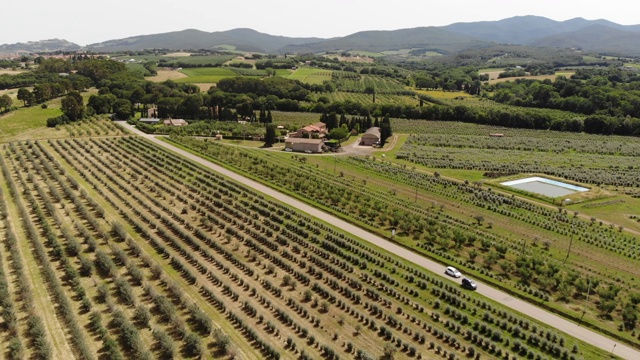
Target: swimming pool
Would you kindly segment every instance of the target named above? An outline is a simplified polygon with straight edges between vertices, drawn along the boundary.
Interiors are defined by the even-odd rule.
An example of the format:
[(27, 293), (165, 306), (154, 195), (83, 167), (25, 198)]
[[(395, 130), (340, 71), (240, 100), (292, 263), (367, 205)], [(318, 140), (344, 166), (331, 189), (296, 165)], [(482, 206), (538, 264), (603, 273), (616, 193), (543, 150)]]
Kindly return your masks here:
[(500, 183), (503, 185), (551, 197), (566, 196), (578, 192), (584, 192), (590, 189), (565, 183), (560, 181), (539, 177), (531, 177)]

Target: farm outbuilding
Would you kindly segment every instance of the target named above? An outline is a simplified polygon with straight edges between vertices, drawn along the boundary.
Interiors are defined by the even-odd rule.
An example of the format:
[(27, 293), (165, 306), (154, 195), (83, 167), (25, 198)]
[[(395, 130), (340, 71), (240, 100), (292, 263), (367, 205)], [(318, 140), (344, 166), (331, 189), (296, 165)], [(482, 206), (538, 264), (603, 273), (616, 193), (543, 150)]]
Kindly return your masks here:
[(362, 135), (360, 145), (366, 146), (370, 146), (379, 143), (381, 135), (379, 127), (371, 127)]
[(173, 119), (169, 118), (169, 119), (164, 120), (163, 123), (166, 126), (185, 126), (189, 124), (183, 119)]
[(294, 138), (288, 138), (285, 142), (285, 149), (290, 149), (297, 152), (307, 152), (309, 151), (314, 153), (318, 153), (322, 152), (322, 147), (325, 142), (321, 139)]

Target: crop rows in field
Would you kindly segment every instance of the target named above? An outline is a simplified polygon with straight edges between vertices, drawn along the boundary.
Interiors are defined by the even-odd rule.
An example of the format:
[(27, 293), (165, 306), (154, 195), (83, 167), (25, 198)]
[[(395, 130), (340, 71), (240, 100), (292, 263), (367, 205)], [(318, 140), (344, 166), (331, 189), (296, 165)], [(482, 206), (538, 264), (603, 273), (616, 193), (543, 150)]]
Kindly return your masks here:
[(413, 92), (406, 89), (405, 86), (396, 80), (375, 76), (361, 75), (357, 78), (349, 77), (334, 77), (333, 81), (337, 86), (337, 90), (345, 92), (351, 92), (362, 93), (368, 88), (375, 89), (376, 94), (410, 94)]
[[(601, 135), (555, 131), (545, 131), (529, 129), (515, 128), (510, 128), (488, 125), (483, 125), (470, 123), (424, 120), (391, 119), (394, 132), (402, 134), (431, 134), (461, 136), (483, 136), (487, 137), (491, 134), (498, 133), (502, 133), (507, 137), (537, 139), (565, 140), (567, 148), (571, 146), (584, 152), (595, 153), (592, 151), (586, 151), (590, 144), (593, 149), (603, 146), (609, 147), (609, 143), (614, 145), (613, 147), (625, 146), (627, 143), (634, 147), (640, 143), (640, 138), (627, 136)], [(596, 153), (610, 153), (601, 151)]]
[[(437, 201), (465, 203), (465, 218), (454, 212), (448, 213), (408, 203), (393, 193), (370, 190), (364, 185), (354, 187), (354, 179), (327, 177), (326, 173), (311, 166), (293, 167), (284, 159), (271, 155), (263, 155), (257, 150), (237, 149), (185, 138), (175, 140), (210, 157), (310, 199), (354, 221), (363, 222), (375, 230), (396, 228), (412, 248), (474, 271), (490, 278), (499, 277), (502, 285), (543, 300), (564, 302), (584, 301), (587, 280), (600, 284), (602, 298), (590, 297), (594, 321), (598, 312), (610, 314), (613, 309), (595, 306), (617, 296), (623, 298), (634, 294), (637, 275), (633, 264), (638, 258), (640, 249), (637, 238), (607, 226), (599, 226), (562, 211), (546, 208), (468, 184), (418, 174), (408, 169), (362, 158), (340, 158), (340, 162), (355, 166), (386, 179), (403, 183), (411, 190), (411, 199), (415, 188)], [(497, 219), (503, 217), (520, 224), (516, 228), (525, 228), (524, 232), (508, 234), (479, 225), (483, 220), (470, 217), (469, 212)], [(569, 265), (565, 267), (563, 252), (571, 239), (575, 239)], [(397, 187), (388, 183), (381, 186), (388, 188)], [(531, 229), (538, 237), (532, 239)], [(532, 240), (534, 246), (526, 246)]]
[(302, 81), (300, 82), (311, 84), (321, 84), (326, 81), (330, 81), (332, 77), (331, 78), (332, 71), (328, 70), (317, 69), (311, 68), (299, 68), (289, 75), (284, 77), (288, 79)]
[[(466, 96), (457, 96), (452, 98), (448, 97), (433, 97), (428, 95), (424, 98), (429, 102), (448, 105), (454, 108), (459, 105), (475, 108), (486, 111), (493, 110), (498, 110), (504, 112), (513, 112), (528, 111), (530, 108), (521, 107), (502, 104), (486, 98)], [(554, 109), (541, 108), (537, 108), (535, 112), (541, 116), (545, 116), (551, 119), (562, 120), (568, 120), (578, 117), (578, 118), (582, 117), (572, 112)]]
[[(394, 335), (395, 331), (402, 329), (403, 333), (411, 335), (414, 331), (420, 331), (420, 322), (410, 331), (407, 325), (402, 325), (402, 315), (408, 320), (410, 314), (418, 314), (423, 310), (422, 306), (409, 299), (409, 295), (418, 296), (407, 287), (402, 288), (408, 295), (402, 293), (386, 286), (382, 286), (376, 278), (381, 278), (393, 284), (393, 280), (384, 275), (384, 270), (368, 269), (366, 265), (359, 260), (363, 257), (368, 260), (383, 268), (386, 261), (392, 260), (379, 254), (367, 256), (360, 253), (358, 248), (352, 248), (349, 244), (354, 242), (334, 231), (324, 235), (324, 240), (317, 236), (322, 234), (323, 225), (314, 229), (310, 219), (289, 219), (291, 223), (285, 221), (292, 212), (284, 213), (284, 219), (280, 219), (272, 213), (273, 208), (261, 210), (256, 208), (256, 201), (238, 199), (235, 195), (231, 195), (235, 202), (228, 202), (224, 199), (216, 206), (215, 197), (207, 200), (206, 195), (200, 204), (194, 203), (183, 205), (191, 211), (199, 212), (205, 209), (197, 209), (198, 205), (213, 202), (215, 207), (223, 208), (225, 212), (207, 215), (208, 226), (220, 226), (219, 222), (224, 220), (216, 219), (215, 215), (221, 216), (225, 213), (238, 220), (242, 218), (246, 225), (254, 227), (254, 231), (247, 229), (242, 232), (230, 228), (226, 229), (226, 239), (233, 237), (243, 243), (247, 248), (248, 253), (252, 251), (262, 256), (265, 262), (270, 261), (274, 265), (265, 265), (266, 276), (277, 271), (275, 267), (282, 269), (287, 274), (294, 277), (287, 280), (285, 274), (280, 280), (276, 275), (273, 284), (268, 280), (261, 281), (262, 287), (276, 296), (272, 299), (266, 301), (270, 309), (280, 299), (284, 300), (282, 283), (287, 284), (284, 288), (291, 287), (291, 281), (299, 281), (302, 286), (307, 286), (321, 298), (322, 303), (314, 305), (313, 301), (309, 310), (318, 307), (321, 314), (327, 311), (326, 307), (336, 306), (344, 311), (343, 319), (349, 316), (356, 318), (354, 320), (363, 319), (363, 324), (373, 330), (377, 330), (379, 335), (387, 339), (394, 338), (402, 339), (399, 335)], [(302, 319), (296, 322), (296, 316), (284, 315), (290, 312), (285, 308), (280, 309), (276, 307), (274, 311), (275, 319), (296, 330), (301, 324), (305, 324)], [(300, 314), (306, 314), (304, 303), (306, 302), (304, 296), (309, 296), (306, 291), (287, 298), (286, 304)], [(268, 236), (271, 232), (250, 221), (250, 219), (259, 220), (259, 214), (265, 215), (267, 210), (270, 220), (261, 220), (275, 232), (271, 235), (274, 239), (270, 241), (255, 230), (263, 229)], [(404, 302), (405, 306), (410, 305), (408, 309), (402, 311), (396, 310), (396, 314), (399, 318), (394, 319), (392, 315), (385, 315), (385, 309), (375, 305), (376, 301), (388, 309), (397, 300)], [(392, 328), (386, 329), (382, 324), (379, 328), (363, 318), (368, 310), (377, 316), (382, 316)], [(404, 351), (415, 354), (417, 350), (412, 344), (411, 340), (406, 339), (407, 343), (403, 345), (403, 340), (395, 341), (398, 347), (404, 348)], [(295, 262), (295, 257), (302, 252), (302, 258), (310, 262), (309, 266), (301, 264), (288, 264), (283, 259)], [(244, 312), (251, 316), (257, 311), (251, 303), (244, 301), (243, 306)], [(453, 297), (462, 295), (459, 290), (450, 289), (446, 285), (442, 296), (439, 291), (431, 291), (440, 298), (448, 291), (453, 291)], [(332, 345), (320, 345), (319, 347), (326, 355), (334, 352)], [(361, 313), (349, 309), (349, 301), (356, 305), (364, 305)], [(442, 283), (423, 274), (418, 276), (428, 281), (433, 282), (442, 287)], [(366, 296), (375, 302), (373, 304), (361, 303), (361, 297)], [(358, 276), (353, 266), (358, 266), (367, 270)], [(360, 282), (364, 280), (375, 288), (365, 289)], [(269, 325), (268, 321), (263, 319), (262, 322), (267, 321), (267, 330), (276, 328), (275, 322)], [(422, 338), (414, 335), (413, 342), (420, 344)], [(454, 349), (459, 349), (460, 345), (456, 342), (449, 341)], [(558, 353), (561, 348), (549, 348), (551, 353)], [(323, 279), (323, 283), (311, 283), (314, 276), (316, 280)], [(208, 184), (209, 192), (213, 193), (216, 187)], [(310, 321), (317, 327), (320, 323), (320, 319)], [(195, 238), (202, 238), (204, 235), (195, 231)], [(241, 271), (249, 272), (245, 266), (240, 266)], [(328, 272), (327, 276), (323, 278), (322, 271)], [(154, 185), (158, 186), (161, 182), (159, 178)], [(445, 323), (445, 327), (451, 328), (452, 324)], [(183, 190), (183, 195), (189, 197), (187, 191)], [(454, 310), (444, 310), (447, 315)], [(463, 317), (463, 313), (458, 312), (456, 316)], [(180, 217), (176, 214), (171, 215), (174, 219)], [(279, 245), (286, 250), (278, 251)], [(402, 279), (403, 273), (395, 275)], [(252, 214), (249, 208), (258, 211)], [(243, 249), (238, 248), (236, 251), (243, 253)], [(475, 326), (476, 330), (481, 329), (479, 324)], [(500, 339), (503, 335), (496, 335), (496, 339)], [(169, 182), (179, 180), (168, 178)], [(458, 299), (453, 302), (460, 306)], [(429, 329), (428, 325), (423, 325), (424, 329)], [(241, 204), (248, 208), (242, 210)], [(513, 321), (517, 324), (518, 320), (514, 317)], [(253, 272), (244, 275), (253, 276)], [(287, 248), (291, 249), (292, 253), (287, 252)], [(233, 206), (225, 207), (225, 203)], [(563, 341), (558, 339), (557, 345)], [(352, 276), (347, 275), (350, 273), (356, 273)], [(333, 292), (341, 293), (342, 297)], [(314, 269), (315, 264), (320, 269)], [(239, 279), (239, 285), (244, 283)], [(248, 285), (244, 290), (249, 291)], [(136, 153), (142, 149), (135, 149)], [(162, 214), (155, 214), (157, 218)], [(197, 239), (190, 240), (197, 243)], [(361, 291), (364, 295), (357, 295)], [(464, 331), (456, 329), (458, 333)], [(436, 332), (436, 336), (440, 336), (440, 333)], [(349, 352), (356, 352), (354, 348)], [(232, 274), (230, 279), (235, 280)], [(431, 328), (430, 332), (437, 331)], [(529, 352), (521, 349), (520, 352)], [(240, 224), (239, 229), (244, 229)], [(367, 272), (373, 274), (367, 276)], [(329, 289), (323, 287), (329, 285)], [(194, 260), (188, 259), (189, 263)], [(297, 245), (301, 247), (296, 250)], [(106, 145), (103, 149), (109, 148)], [(364, 341), (364, 334), (361, 335)], [(243, 192), (242, 197), (246, 197)], [(138, 198), (138, 203), (142, 203)], [(192, 250), (195, 245), (191, 245)], [(349, 253), (350, 248), (353, 253)], [(361, 257), (356, 257), (359, 253)], [(397, 279), (395, 283), (399, 285)], [(428, 287), (425, 282), (424, 287)]]
[[(352, 101), (361, 104), (368, 104), (373, 103), (373, 95), (371, 94), (358, 93), (339, 91), (327, 93), (321, 93), (320, 96), (325, 96), (332, 102), (337, 102)], [(395, 105), (417, 105), (418, 101), (414, 97), (406, 95), (382, 94), (375, 94), (376, 103)]]
[[(5, 179), (16, 204), (25, 203), (27, 218), (22, 225), (41, 266), (41, 272), (50, 296), (41, 298), (58, 306), (53, 324), (58, 324), (64, 331), (47, 328), (44, 332), (52, 344), (63, 339), (76, 357), (96, 358), (98, 349), (106, 349), (107, 358), (130, 357), (193, 357), (225, 346), (242, 358), (325, 358), (378, 356), (390, 347), (403, 357), (440, 355), (452, 359), (468, 356), (503, 356), (507, 353), (544, 358), (580, 357), (571, 339), (465, 292), (309, 218), (161, 150), (140, 139), (127, 137), (115, 139), (79, 139), (7, 145), (3, 150)], [(19, 337), (26, 354), (35, 353), (36, 347), (24, 330)], [(66, 332), (78, 332), (77, 337), (60, 335)], [(49, 263), (55, 276), (46, 275)]]
[(94, 119), (92, 120), (88, 120), (66, 124), (60, 127), (65, 130), (70, 137), (95, 136), (118, 136), (125, 135), (124, 130), (117, 124), (112, 121), (105, 119)]
[[(550, 131), (548, 137), (536, 136), (532, 137), (524, 131), (516, 132), (509, 131), (505, 137), (489, 137), (491, 129), (482, 135), (466, 135), (439, 133), (435, 128), (432, 134), (411, 135), (397, 154), (397, 158), (434, 168), (444, 168), (487, 171), (513, 174), (522, 173), (542, 173), (588, 184), (636, 187), (640, 186), (640, 169), (636, 160), (640, 152), (640, 142), (623, 139), (605, 139), (600, 136), (577, 136), (572, 139), (560, 136), (556, 137)], [(501, 130), (494, 128), (494, 133)]]
[(267, 74), (266, 70), (253, 69), (245, 68), (229, 68), (233, 71), (239, 75), (244, 76), (266, 76)]
[(206, 136), (213, 137), (217, 134), (221, 134), (224, 138), (231, 137), (240, 138), (245, 137), (249, 139), (254, 135), (264, 136), (265, 130), (264, 125), (256, 122), (241, 124), (236, 122), (224, 121), (197, 121), (189, 124), (189, 126), (177, 127), (165, 127), (156, 129), (156, 133), (161, 133), (176, 134), (194, 136)]

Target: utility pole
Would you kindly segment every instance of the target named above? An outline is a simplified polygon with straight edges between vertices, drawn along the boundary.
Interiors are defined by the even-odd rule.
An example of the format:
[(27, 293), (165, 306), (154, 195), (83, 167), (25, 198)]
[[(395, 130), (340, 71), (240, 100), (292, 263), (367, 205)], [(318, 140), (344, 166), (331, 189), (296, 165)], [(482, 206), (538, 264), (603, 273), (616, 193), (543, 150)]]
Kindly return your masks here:
[(572, 244), (573, 237), (571, 234), (570, 238), (570, 242), (565, 259), (564, 258), (563, 264), (565, 264), (569, 256)]
[(588, 303), (589, 299), (591, 283), (591, 279), (589, 279), (588, 284), (588, 289), (585, 303), (583, 308), (583, 312), (581, 317), (580, 320), (582, 320), (586, 313), (586, 307)]

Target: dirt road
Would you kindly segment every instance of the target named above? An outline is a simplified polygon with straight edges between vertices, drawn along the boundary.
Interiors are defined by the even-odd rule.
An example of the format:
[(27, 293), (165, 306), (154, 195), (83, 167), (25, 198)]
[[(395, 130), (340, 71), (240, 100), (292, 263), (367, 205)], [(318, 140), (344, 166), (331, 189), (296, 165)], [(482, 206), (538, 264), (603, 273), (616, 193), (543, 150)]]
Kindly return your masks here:
[[(368, 241), (414, 263), (419, 266), (445, 278), (451, 281), (460, 282), (444, 275), (445, 266), (410, 251), (387, 240), (340, 219), (332, 215), (279, 192), (262, 184), (235, 173), (220, 166), (172, 145), (139, 131), (132, 126), (123, 122), (118, 122), (132, 132), (144, 137), (165, 148), (203, 165), (223, 175), (233, 179), (257, 191), (272, 197), (335, 226), (350, 234)], [(585, 342), (626, 359), (640, 359), (640, 351), (613, 340), (524, 301), (513, 297), (505, 292), (493, 288), (477, 281), (478, 287), (477, 292), (510, 308), (525, 314)]]

